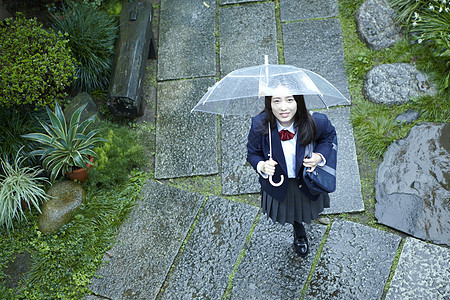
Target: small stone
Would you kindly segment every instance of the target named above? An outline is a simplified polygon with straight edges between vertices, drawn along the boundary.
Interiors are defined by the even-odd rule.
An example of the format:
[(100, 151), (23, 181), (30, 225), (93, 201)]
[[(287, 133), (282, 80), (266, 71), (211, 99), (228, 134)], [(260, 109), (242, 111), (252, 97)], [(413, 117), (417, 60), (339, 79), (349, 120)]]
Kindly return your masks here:
[(398, 115), (395, 119), (398, 125), (410, 124), (418, 119), (420, 115), (418, 111), (411, 109), (410, 109), (401, 114)]
[(72, 214), (82, 203), (86, 197), (86, 192), (79, 183), (71, 181), (62, 181), (55, 184), (48, 190), (47, 194), (50, 196), (49, 200), (44, 203), (41, 209), (42, 213), (39, 217), (38, 222), (39, 230), (43, 233), (52, 233), (56, 232), (69, 221)]
[(327, 225), (331, 223), (331, 222), (330, 218), (326, 217), (322, 217), (317, 220), (322, 224)]

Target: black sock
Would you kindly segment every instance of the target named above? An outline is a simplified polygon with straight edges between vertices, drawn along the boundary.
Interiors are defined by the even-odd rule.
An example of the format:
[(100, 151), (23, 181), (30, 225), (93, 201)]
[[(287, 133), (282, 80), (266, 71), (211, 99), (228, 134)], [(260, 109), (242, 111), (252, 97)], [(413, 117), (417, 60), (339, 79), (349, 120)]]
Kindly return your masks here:
[(302, 223), (294, 222), (294, 225), (293, 225), (295, 232), (296, 236), (299, 237), (306, 236), (306, 231), (303, 224)]

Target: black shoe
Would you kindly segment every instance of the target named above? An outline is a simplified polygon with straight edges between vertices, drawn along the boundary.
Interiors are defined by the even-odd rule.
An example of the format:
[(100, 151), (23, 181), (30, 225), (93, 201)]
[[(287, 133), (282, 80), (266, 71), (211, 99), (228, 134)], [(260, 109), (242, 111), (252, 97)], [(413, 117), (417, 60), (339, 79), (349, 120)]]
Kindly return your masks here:
[(293, 242), (294, 249), (297, 254), (302, 257), (306, 257), (309, 253), (309, 245), (308, 240), (306, 236), (303, 236), (297, 237), (294, 231), (294, 244)]

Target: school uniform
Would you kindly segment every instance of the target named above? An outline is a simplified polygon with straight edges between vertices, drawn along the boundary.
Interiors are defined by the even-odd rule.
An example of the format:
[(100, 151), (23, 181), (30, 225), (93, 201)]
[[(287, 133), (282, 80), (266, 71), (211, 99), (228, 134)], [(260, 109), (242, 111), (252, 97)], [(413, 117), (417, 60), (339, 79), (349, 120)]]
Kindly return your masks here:
[[(302, 175), (303, 171), (303, 163), (306, 147), (313, 147), (300, 144), (298, 134), (293, 124), (288, 128), (284, 128), (277, 120), (277, 128), (272, 128), (272, 158), (278, 163), (275, 168), (275, 173), (272, 178), (274, 182), (279, 182), (281, 174), (285, 178), (284, 182), (278, 187), (271, 185), (266, 176), (258, 171), (262, 193), (261, 204), (263, 212), (275, 222), (283, 224), (297, 222), (301, 224), (302, 222), (309, 223), (313, 220), (318, 218), (320, 213), (326, 208), (330, 208), (330, 201), (328, 193), (315, 196), (311, 194), (303, 181)], [(256, 171), (259, 162), (268, 160), (270, 148), (266, 117), (265, 112), (253, 117), (247, 144), (247, 160)], [(325, 161), (331, 153), (333, 140), (336, 133), (335, 128), (324, 114), (316, 112), (312, 114), (316, 124), (317, 133), (313, 152), (321, 154)], [(281, 142), (279, 132), (284, 129), (296, 133), (293, 139)]]

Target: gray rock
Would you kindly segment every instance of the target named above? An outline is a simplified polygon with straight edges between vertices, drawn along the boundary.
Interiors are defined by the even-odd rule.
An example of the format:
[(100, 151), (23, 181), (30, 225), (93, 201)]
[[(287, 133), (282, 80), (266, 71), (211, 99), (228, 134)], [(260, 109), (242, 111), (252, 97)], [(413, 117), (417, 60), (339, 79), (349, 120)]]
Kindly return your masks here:
[(344, 55), (342, 34), (339, 19), (326, 19), (324, 20), (311, 20), (307, 21), (282, 24), (284, 48), (285, 64), (292, 65), (310, 70), (317, 73), (322, 76), (335, 86), (346, 98), (350, 100), (350, 96), (346, 71), (344, 64), (345, 59)]
[(221, 0), (219, 1), (220, 5), (233, 4), (244, 3), (249, 2), (253, 2), (258, 1), (260, 0)]
[(221, 126), (222, 140), (221, 138), (222, 160), (222, 193), (226, 195), (232, 195), (254, 193), (258, 193), (260, 190), (260, 185), (258, 181), (258, 175), (250, 164), (246, 161), (247, 151), (246, 143), (251, 124), (251, 117), (230, 117), (232, 116), (222, 118)]
[(411, 109), (410, 109), (401, 114), (398, 115), (395, 119), (395, 120), (399, 125), (410, 124), (417, 120), (420, 116), (420, 114), (417, 110)]
[(450, 249), (423, 242), (419, 240), (407, 237), (400, 258), (386, 296), (386, 300), (397, 299), (450, 299)]
[(282, 22), (304, 20), (318, 18), (329, 18), (338, 16), (338, 0), (325, 0), (319, 1), (302, 0), (298, 1), (280, 1), (280, 13)]
[(174, 266), (174, 270), (169, 279), (161, 299), (175, 299), (181, 295), (183, 299), (192, 299), (196, 298), (207, 299), (220, 299), (228, 286), (228, 276), (232, 271), (246, 240), (248, 234), (257, 214), (259, 209), (253, 206), (237, 203), (218, 197), (211, 197), (204, 207), (180, 259)]
[(324, 214), (332, 214), (348, 212), (359, 212), (364, 211), (364, 203), (361, 192), (361, 185), (358, 165), (355, 144), (353, 134), (353, 130), (350, 119), (350, 107), (341, 107), (320, 111), (326, 114), (333, 125), (335, 126), (338, 138), (338, 150), (336, 191), (330, 194), (330, 208), (325, 209)]
[(274, 223), (262, 215), (256, 226), (252, 235), (250, 243), (238, 268), (233, 281), (233, 288), (231, 292), (231, 299), (300, 299), (303, 286), (306, 282), (315, 257), (326, 230), (326, 226), (315, 224), (306, 224), (305, 228), (307, 232), (311, 247), (311, 253), (305, 258), (299, 257), (295, 252), (292, 245), (293, 241), (293, 230), (291, 225), (282, 226), (278, 223)]
[(141, 190), (142, 199), (138, 200), (138, 205), (134, 208), (128, 217), (127, 221), (122, 224), (116, 238), (117, 242), (103, 257), (104, 264), (100, 266), (89, 287), (94, 294), (111, 299), (155, 299), (186, 236), (195, 219), (202, 204), (206, 200), (203, 196), (174, 188), (152, 181), (148, 181)]
[(177, 0), (161, 0), (160, 12), (158, 62), (158, 79), (161, 80), (198, 77), (203, 76), (216, 76), (216, 47), (215, 43), (216, 13), (216, 1), (208, 1), (209, 7), (205, 6), (202, 1), (192, 0), (186, 0), (181, 3)]
[(412, 97), (416, 97), (428, 94), (433, 95), (435, 94), (435, 89), (427, 79), (426, 75), (419, 72), (412, 64), (404, 63), (397, 63), (393, 64), (389, 64), (377, 65), (368, 72), (365, 77), (363, 87), (363, 92), (366, 99), (374, 103), (391, 105), (396, 104), (402, 104), (408, 102)]
[(197, 112), (191, 113), (191, 111), (208, 87), (214, 84), (214, 78), (200, 78), (190, 80), (161, 82), (158, 87), (158, 95), (156, 141), (155, 172), (155, 178), (167, 178), (187, 176), (214, 174), (218, 172), (217, 153), (217, 116), (210, 114)]
[(376, 50), (387, 48), (393, 45), (401, 38), (400, 29), (395, 20), (397, 15), (395, 10), (391, 8), (386, 0), (366, 0), (358, 9), (355, 15), (355, 19), (357, 26), (357, 33), (361, 40), (366, 43), (369, 48)]
[(86, 197), (86, 192), (81, 185), (73, 181), (66, 181), (68, 180), (55, 183), (46, 193), (50, 196), (48, 201), (44, 202), (41, 208), (42, 214), (39, 216), (38, 223), (39, 230), (43, 233), (52, 233), (56, 232), (65, 224), (69, 221), (73, 213), (82, 203)]
[(0, 21), (3, 21), (4, 19), (12, 17), (11, 13), (4, 7), (2, 1), (0, 1)]
[(219, 10), (219, 32), (220, 54), (220, 70), (222, 77), (234, 70), (240, 68), (263, 64), (265, 55), (269, 55), (269, 63), (278, 63), (277, 48), (277, 39), (275, 15), (274, 3), (251, 3), (247, 5), (221, 7)]
[(378, 167), (375, 184), (375, 194), (376, 198), (375, 215), (379, 222), (422, 239), (437, 243), (450, 245), (450, 208), (448, 204), (450, 197), (449, 181), (450, 165), (450, 149), (448, 140), (450, 135), (450, 123), (445, 124), (437, 124), (425, 123), (413, 127), (406, 138), (395, 142), (389, 146), (384, 156), (383, 162)]
[(348, 221), (340, 220), (333, 223), (320, 257), (303, 299), (380, 299), (383, 293), (383, 289), (389, 276), (390, 271), (401, 237), (389, 233)]
[(83, 111), (80, 117), (80, 123), (92, 116), (98, 114), (98, 107), (94, 102), (91, 96), (86, 92), (82, 92), (77, 94), (64, 109), (64, 115), (66, 119), (67, 123), (70, 122), (71, 117), (76, 110), (85, 104), (87, 104), (86, 108)]

